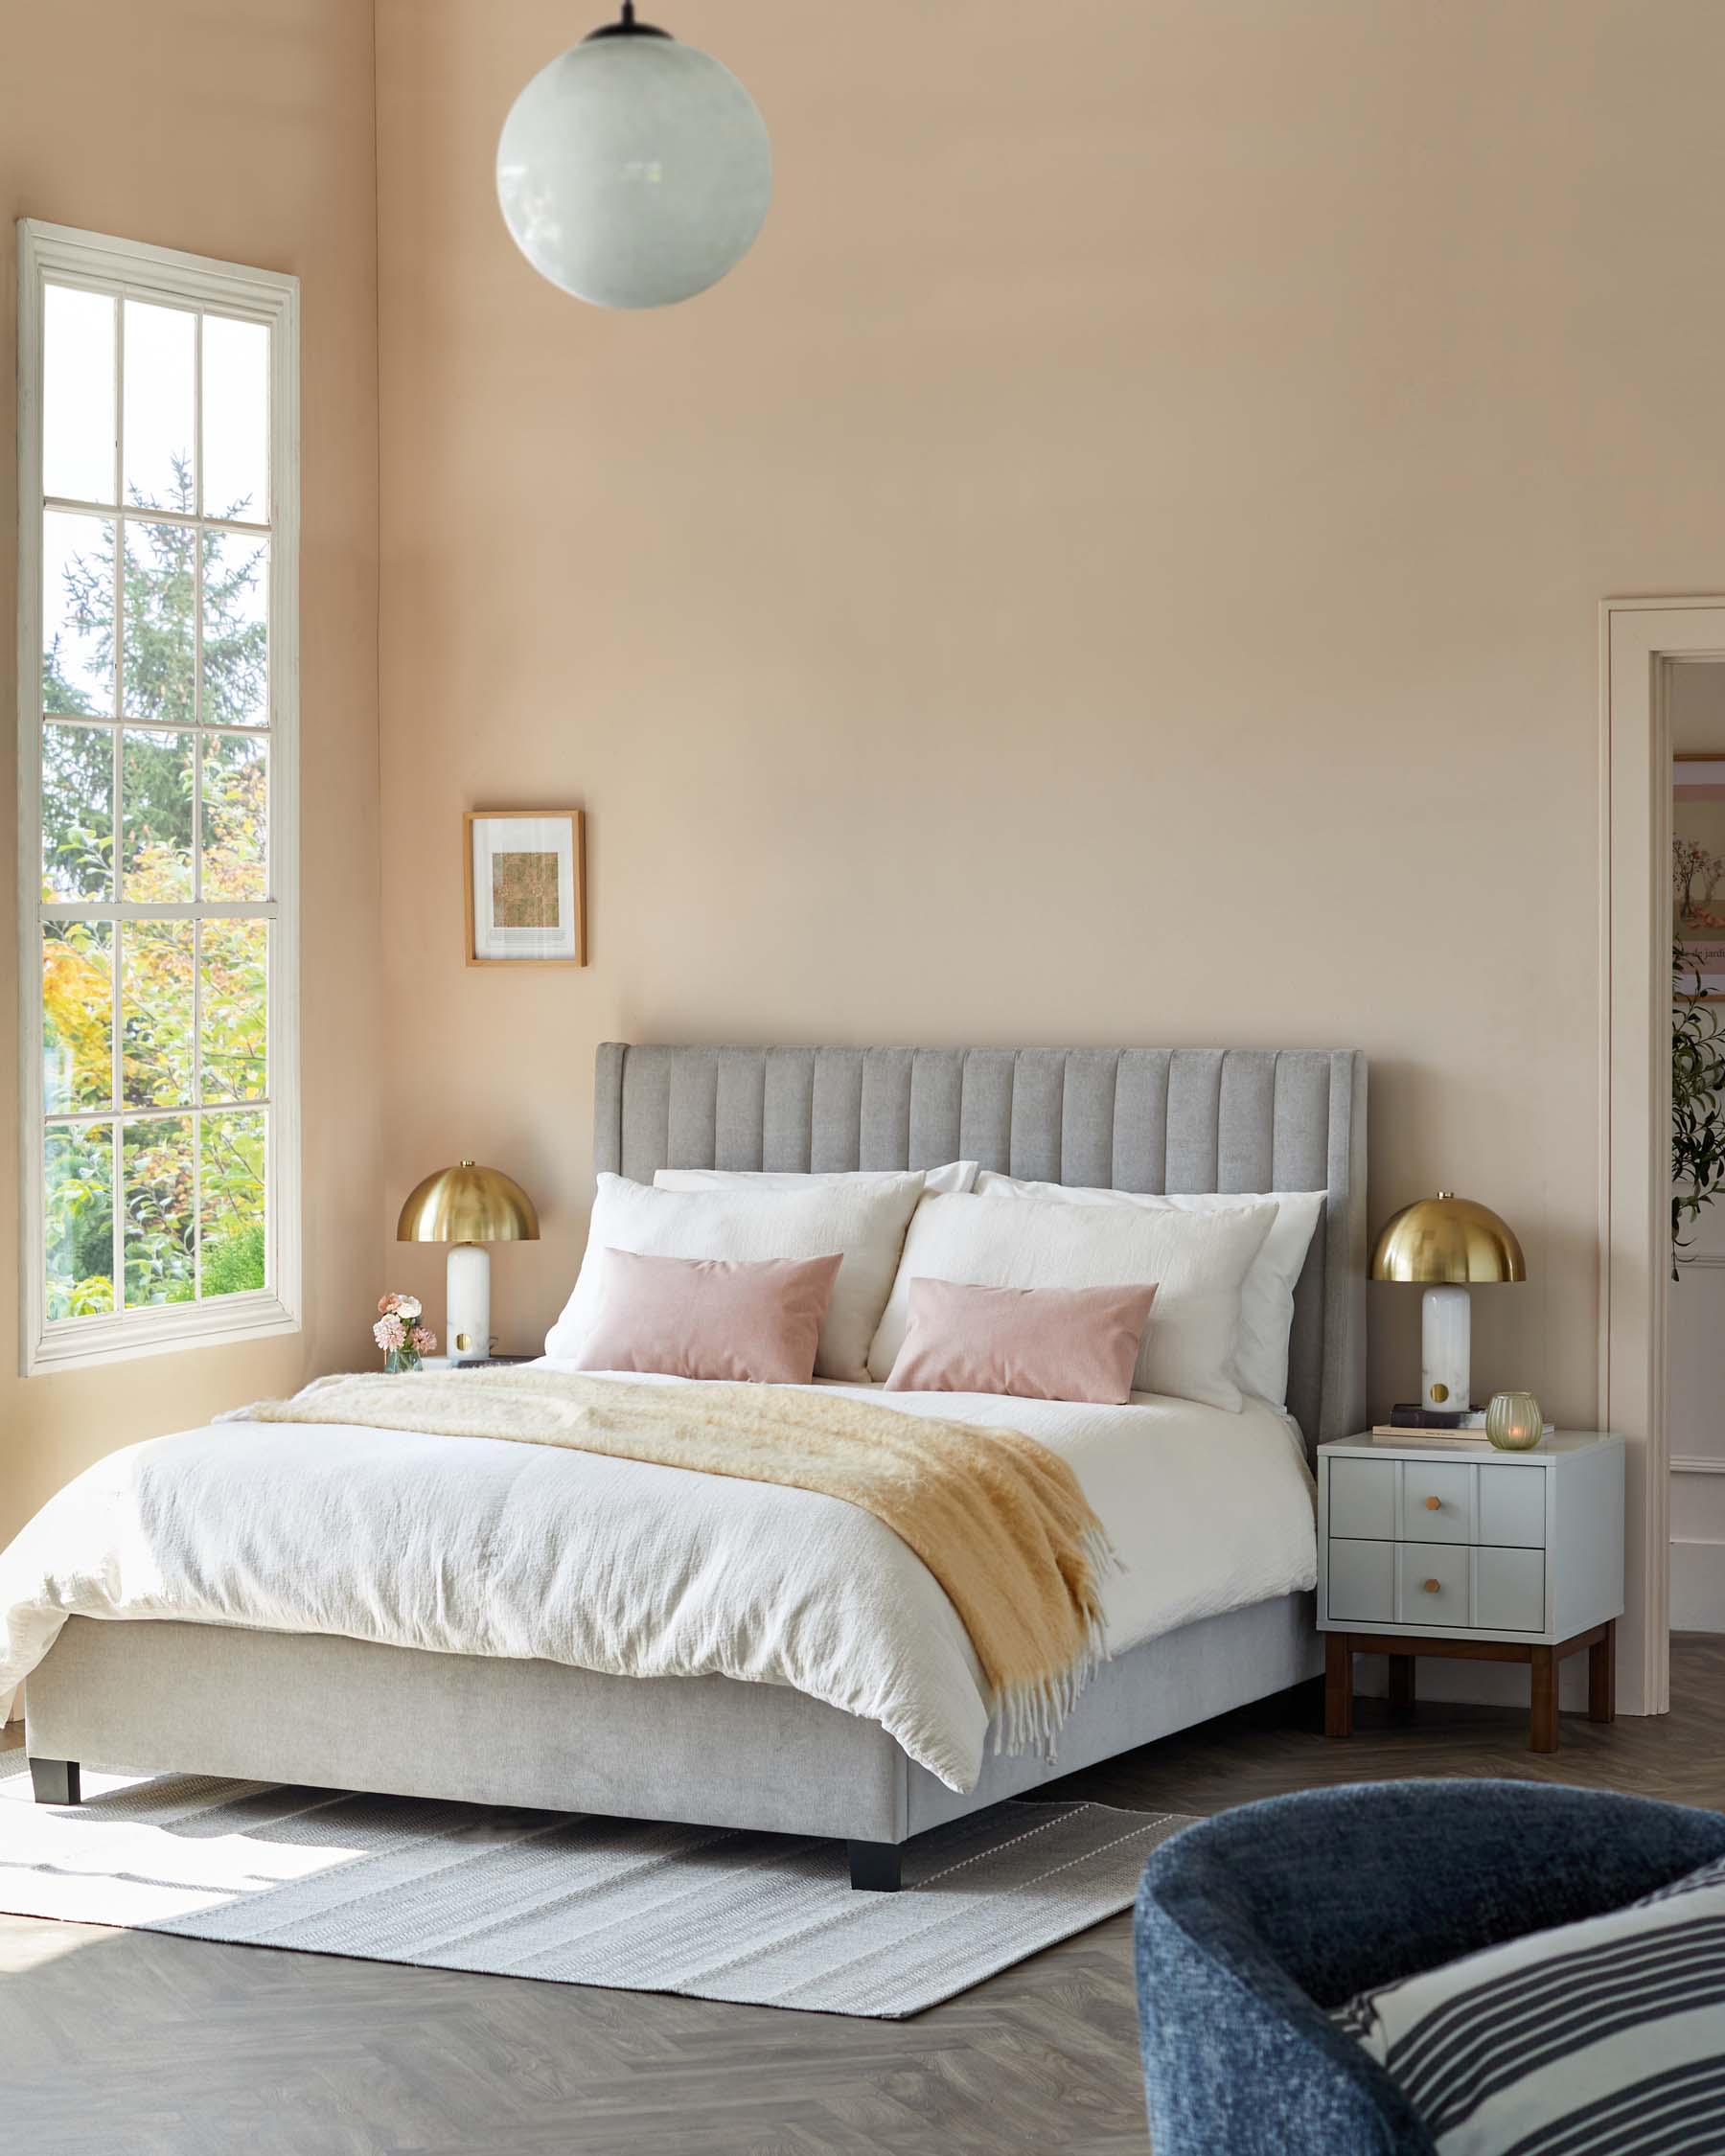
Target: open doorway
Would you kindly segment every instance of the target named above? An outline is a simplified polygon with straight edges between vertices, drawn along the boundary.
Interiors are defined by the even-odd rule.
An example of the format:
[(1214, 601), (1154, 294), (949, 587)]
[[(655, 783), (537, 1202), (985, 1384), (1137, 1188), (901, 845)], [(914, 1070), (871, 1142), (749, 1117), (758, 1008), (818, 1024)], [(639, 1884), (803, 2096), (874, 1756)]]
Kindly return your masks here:
[[(1626, 1440), (1625, 1609), (1619, 1635), (1619, 1705), (1627, 1712), (1663, 1712), (1668, 1706), (1672, 1553), (1671, 1431), (1668, 1350), (1671, 1284), (1672, 832), (1673, 701), (1691, 693), (1678, 678), (1698, 667), (1725, 667), (1725, 599), (1711, 596), (1612, 600), (1602, 606), (1600, 1086), (1603, 1105), (1599, 1181), (1599, 1417)], [(1702, 700), (1714, 684), (1707, 680), (1691, 692)], [(1686, 1475), (1686, 1483), (1710, 1479), (1703, 1472)]]
[(1676, 1252), (1667, 1326), (1667, 1406), (1669, 1438), (1672, 1630), (1725, 1632), (1725, 663), (1698, 659), (1670, 663), (1666, 695), (1673, 776), (1671, 821), (1674, 1001), (1673, 1121)]

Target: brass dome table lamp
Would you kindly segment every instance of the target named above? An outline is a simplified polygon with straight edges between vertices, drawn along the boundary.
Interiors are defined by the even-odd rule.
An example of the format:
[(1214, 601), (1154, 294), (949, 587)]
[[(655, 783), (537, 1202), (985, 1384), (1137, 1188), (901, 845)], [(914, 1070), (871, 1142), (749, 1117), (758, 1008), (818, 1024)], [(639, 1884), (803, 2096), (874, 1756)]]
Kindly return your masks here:
[(424, 1178), (406, 1200), (398, 1222), (398, 1241), (449, 1243), (447, 1270), (446, 1329), (451, 1363), (481, 1361), (490, 1355), (490, 1261), (485, 1243), (540, 1238), (536, 1207), (521, 1187), (503, 1172), (467, 1160)]
[(1379, 1235), (1369, 1270), (1372, 1279), (1423, 1284), (1421, 1400), (1424, 1407), (1452, 1412), (1469, 1410), (1471, 1325), (1469, 1285), (1525, 1281), (1525, 1259), (1517, 1236), (1498, 1215), (1484, 1205), (1441, 1190), (1436, 1198), (1418, 1201), (1393, 1215)]

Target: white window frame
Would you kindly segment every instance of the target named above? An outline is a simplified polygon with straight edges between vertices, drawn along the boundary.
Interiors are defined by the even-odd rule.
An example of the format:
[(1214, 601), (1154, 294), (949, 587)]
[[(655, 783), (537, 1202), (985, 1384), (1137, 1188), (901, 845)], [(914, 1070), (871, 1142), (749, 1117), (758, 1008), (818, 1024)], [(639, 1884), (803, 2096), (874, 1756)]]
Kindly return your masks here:
[[(18, 220), (18, 769), (20, 1002), (21, 1364), (25, 1374), (102, 1364), (192, 1346), (257, 1340), (298, 1330), (301, 1322), (300, 1063), (298, 1030), (298, 279), (33, 219)], [(41, 966), (40, 778), (41, 774), (43, 287), (49, 282), (142, 299), (208, 307), (270, 326), (269, 772), (268, 898), (255, 909), (272, 920), (268, 997), (267, 1288), (215, 1299), (51, 1320), (47, 1314)], [(124, 919), (133, 909), (118, 903), (99, 909)], [(152, 914), (200, 908), (136, 907)], [(122, 804), (115, 802), (116, 850)]]

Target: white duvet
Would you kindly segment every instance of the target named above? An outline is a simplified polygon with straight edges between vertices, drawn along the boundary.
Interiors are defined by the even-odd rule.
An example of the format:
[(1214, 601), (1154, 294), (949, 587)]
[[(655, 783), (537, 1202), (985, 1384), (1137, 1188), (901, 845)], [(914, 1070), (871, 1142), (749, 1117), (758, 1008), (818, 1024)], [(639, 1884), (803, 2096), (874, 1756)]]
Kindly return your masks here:
[[(981, 1766), (991, 1710), (968, 1636), (941, 1588), (909, 1548), (870, 1514), (824, 1495), (540, 1446), (360, 1429), (234, 1422), (132, 1445), (100, 1461), (53, 1498), (0, 1557), (0, 1702), (43, 1659), (66, 1617), (163, 1618), (350, 1638), (439, 1652), (529, 1658), (635, 1677), (704, 1674), (786, 1685), (878, 1724), (953, 1789), (970, 1789)], [(1312, 1480), (1287, 1418), (1251, 1399), (1240, 1414), (1147, 1394), (1116, 1407), (840, 1387), (901, 1412), (1023, 1430), (1069, 1460), (1122, 1560), (1105, 1594), (1111, 1653), (1198, 1619), (1315, 1584)]]

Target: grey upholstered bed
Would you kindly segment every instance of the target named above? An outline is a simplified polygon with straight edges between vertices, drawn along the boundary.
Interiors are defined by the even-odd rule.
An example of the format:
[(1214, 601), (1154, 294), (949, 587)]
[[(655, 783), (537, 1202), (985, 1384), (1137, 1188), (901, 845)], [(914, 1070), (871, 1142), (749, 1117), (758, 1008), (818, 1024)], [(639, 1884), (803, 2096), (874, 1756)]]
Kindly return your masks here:
[[(178, 1771), (840, 1837), (849, 1842), (858, 1885), (896, 1885), (898, 1846), (921, 1830), (1299, 1682), (1319, 1666), (1310, 1597), (1293, 1594), (1189, 1624), (1115, 1659), (1064, 1726), (1058, 1762), (990, 1755), (976, 1789), (959, 1796), (914, 1763), (880, 1728), (787, 1688), (711, 1677), (632, 1680), (541, 1663), (439, 1655), (346, 1640), (178, 1623), (71, 1620), (26, 1686), (27, 1744), (45, 1798), (76, 1797), (78, 1760), (135, 1771)], [(1171, 1193), (1324, 1188), (1326, 1213), (1296, 1292), (1289, 1402), (1309, 1445), (1359, 1427), (1364, 1390), (1366, 1069), (1357, 1051), (675, 1047), (606, 1044), (597, 1055), (595, 1164), (647, 1181), (660, 1165), (801, 1170), (896, 1169), (968, 1158), (1021, 1177)]]

